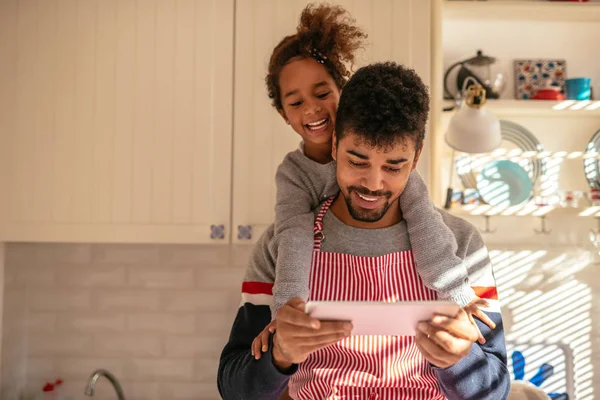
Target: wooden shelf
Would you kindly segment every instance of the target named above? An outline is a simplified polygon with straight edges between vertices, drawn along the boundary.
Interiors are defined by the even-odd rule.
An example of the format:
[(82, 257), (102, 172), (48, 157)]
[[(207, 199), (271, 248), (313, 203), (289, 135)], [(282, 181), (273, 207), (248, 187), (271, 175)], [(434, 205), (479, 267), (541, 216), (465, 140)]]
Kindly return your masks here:
[[(539, 207), (533, 204), (520, 205), (511, 207), (494, 207), (486, 204), (476, 205), (454, 206), (448, 211), (452, 214), (463, 217), (466, 216), (474, 216), (507, 217), (511, 216), (522, 217), (526, 216), (531, 217), (555, 216), (590, 217), (600, 217), (600, 206), (581, 206), (577, 208), (570, 207), (550, 206)], [(585, 202), (585, 200), (580, 201)]]
[[(537, 151), (528, 151), (524, 152), (520, 149), (507, 149), (501, 148), (489, 153), (470, 154), (456, 151), (455, 156), (458, 157), (469, 157), (472, 161), (474, 163), (486, 162), (492, 160), (507, 160), (516, 161), (524, 159), (553, 159), (562, 162), (566, 160), (575, 160), (590, 159), (600, 159), (600, 153), (596, 152), (591, 152), (573, 151), (575, 152), (557, 151), (553, 152), (549, 151), (535, 152)], [(446, 156), (451, 157), (452, 153), (451, 149), (446, 149), (444, 153)]]
[[(570, 100), (560, 101), (538, 100), (488, 100), (485, 105), (486, 108), (499, 118), (518, 117), (586, 117), (600, 118), (600, 101), (580, 101)], [(444, 104), (445, 107), (453, 106), (454, 102), (446, 100)]]
[(575, 22), (600, 22), (600, 2), (594, 1), (587, 3), (554, 2), (546, 0), (516, 1), (501, 0), (479, 1), (446, 1), (444, 3), (444, 18), (459, 20), (467, 19), (506, 20), (570, 21)]

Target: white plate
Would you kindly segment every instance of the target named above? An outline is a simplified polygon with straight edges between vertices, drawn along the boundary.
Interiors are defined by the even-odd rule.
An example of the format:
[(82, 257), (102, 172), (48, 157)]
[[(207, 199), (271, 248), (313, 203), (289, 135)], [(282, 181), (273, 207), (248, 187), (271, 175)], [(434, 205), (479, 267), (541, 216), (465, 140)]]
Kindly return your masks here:
[(454, 316), (459, 312), (459, 306), (453, 302), (433, 301), (424, 302), (397, 302), (393, 303), (375, 302), (307, 302), (305, 311), (312, 317), (320, 320), (341, 321), (351, 321), (353, 325), (352, 335), (378, 335), (401, 336), (415, 336), (417, 323), (431, 319), (435, 313)]

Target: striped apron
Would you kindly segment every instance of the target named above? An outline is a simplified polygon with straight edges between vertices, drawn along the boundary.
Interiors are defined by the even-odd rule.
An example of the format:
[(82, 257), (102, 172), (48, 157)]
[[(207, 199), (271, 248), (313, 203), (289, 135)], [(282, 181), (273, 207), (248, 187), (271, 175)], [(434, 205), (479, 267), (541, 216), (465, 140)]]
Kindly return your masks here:
[[(293, 399), (302, 400), (329, 399), (358, 399), (379, 400), (406, 399), (417, 400), (426, 399), (430, 400), (445, 399), (432, 369), (416, 347), (413, 336), (350, 336), (335, 344), (311, 354), (291, 378), (289, 385), (289, 394)], [(324, 202), (315, 222), (315, 236), (313, 258), (310, 276), (310, 301), (370, 301), (387, 302), (436, 300), (436, 292), (425, 287), (416, 271), (411, 251), (398, 252), (377, 257), (362, 257), (345, 254), (320, 252), (323, 235), (323, 218), (334, 199)]]

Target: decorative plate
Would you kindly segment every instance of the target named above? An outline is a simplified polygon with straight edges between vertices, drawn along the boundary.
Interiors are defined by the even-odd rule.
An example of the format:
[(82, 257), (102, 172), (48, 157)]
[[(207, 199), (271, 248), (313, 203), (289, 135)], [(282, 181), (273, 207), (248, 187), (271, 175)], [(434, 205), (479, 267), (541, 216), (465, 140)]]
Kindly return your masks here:
[[(508, 150), (517, 148), (525, 152), (533, 151), (541, 153), (544, 149), (538, 139), (528, 130), (522, 126), (511, 121), (504, 120), (500, 120), (502, 142), (501, 147)], [(455, 164), (458, 176), (465, 188), (477, 188), (477, 172), (484, 166), (475, 162), (472, 157), (468, 156), (456, 157)], [(533, 187), (546, 172), (546, 159), (530, 158), (528, 159), (520, 159), (518, 163), (528, 174), (533, 185)]]

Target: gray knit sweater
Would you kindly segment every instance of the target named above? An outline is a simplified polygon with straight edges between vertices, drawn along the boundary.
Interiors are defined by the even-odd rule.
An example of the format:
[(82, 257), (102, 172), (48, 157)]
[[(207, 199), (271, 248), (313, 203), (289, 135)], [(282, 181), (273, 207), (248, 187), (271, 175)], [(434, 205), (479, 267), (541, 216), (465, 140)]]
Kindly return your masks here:
[[(339, 190), (336, 179), (335, 163), (320, 164), (308, 158), (300, 148), (285, 157), (276, 174), (277, 196), (276, 203), (275, 236), (270, 245), (277, 248), (276, 275), (273, 290), (273, 302), (271, 308), (271, 314), (274, 319), (277, 310), (293, 297), (307, 299), (309, 292), (309, 273), (312, 259), (313, 231), (315, 216), (313, 211), (325, 199), (337, 194)], [(462, 307), (472, 301), (475, 295), (468, 283), (467, 267), (462, 265), (463, 260), (456, 255), (457, 245), (455, 236), (444, 222), (441, 215), (435, 208), (429, 196), (428, 189), (420, 176), (414, 171), (410, 176), (405, 189), (400, 198), (400, 206), (407, 225), (417, 271), (426, 286), (436, 291), (439, 298), (454, 301)]]

